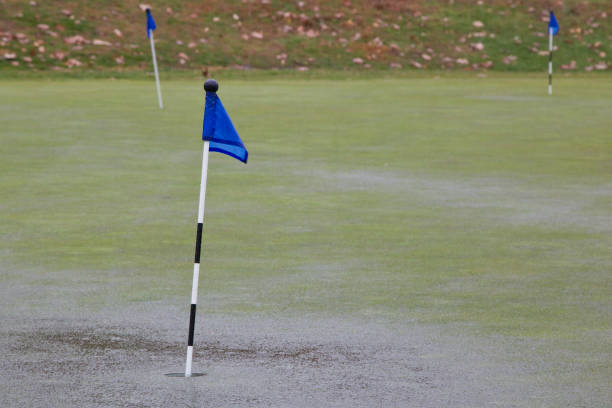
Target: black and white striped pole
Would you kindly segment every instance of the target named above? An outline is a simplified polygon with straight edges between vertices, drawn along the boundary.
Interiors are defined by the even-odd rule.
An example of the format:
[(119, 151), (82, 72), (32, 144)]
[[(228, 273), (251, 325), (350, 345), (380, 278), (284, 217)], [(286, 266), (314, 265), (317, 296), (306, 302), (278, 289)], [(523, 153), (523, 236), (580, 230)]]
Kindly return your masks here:
[[(192, 371), (193, 349), (196, 311), (197, 305), (199, 274), (200, 270), (200, 260), (202, 244), (203, 221), (204, 215), (209, 152), (209, 141), (204, 141), (199, 201), (197, 221), (197, 226), (192, 288), (189, 323), (187, 349), (185, 372), (185, 377), (192, 377)], [(204, 85), (205, 92), (216, 92), (218, 89), (218, 83), (214, 80), (207, 80)]]
[(549, 30), (549, 73), (548, 94), (552, 96), (552, 77), (553, 61), (552, 63), (553, 57), (553, 35), (554, 37), (553, 28), (549, 26), (548, 32)]
[(205, 200), (207, 177), (208, 160), (209, 152), (209, 142), (205, 140), (203, 149), (202, 168), (199, 202), (197, 224), (193, 275), (189, 325), (188, 333), (187, 352), (185, 370), (185, 377), (191, 377), (192, 373), (193, 345), (197, 302), (200, 265), (201, 246), (202, 240), (203, 220), (205, 204)]
[(549, 75), (548, 94), (552, 96), (552, 74), (553, 46), (553, 37), (558, 34), (560, 28), (554, 12), (550, 9), (550, 14), (548, 27), (549, 41)]
[(202, 244), (203, 225), (207, 179), (208, 161), (210, 151), (222, 153), (234, 158), (244, 163), (248, 161), (248, 152), (232, 123), (230, 118), (217, 94), (219, 86), (215, 79), (210, 79), (205, 82), (204, 87), (206, 93), (204, 118), (202, 128), (202, 140), (204, 141), (202, 161), (202, 167), (198, 210), (193, 277), (190, 312), (186, 362), (184, 373), (171, 373), (166, 375), (174, 377), (186, 377), (199, 376), (204, 374), (192, 372), (193, 350), (200, 265), (200, 259)]

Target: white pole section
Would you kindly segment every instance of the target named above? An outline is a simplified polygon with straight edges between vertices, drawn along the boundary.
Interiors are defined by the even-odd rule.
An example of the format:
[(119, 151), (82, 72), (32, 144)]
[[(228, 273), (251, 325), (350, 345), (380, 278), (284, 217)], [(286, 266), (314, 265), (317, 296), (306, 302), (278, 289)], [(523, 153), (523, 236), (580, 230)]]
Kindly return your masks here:
[(553, 46), (553, 29), (551, 26), (549, 29), (549, 77), (548, 94), (552, 96), (552, 70), (553, 64), (552, 66)]
[(156, 82), (158, 100), (160, 109), (163, 109), (163, 105), (162, 100), (160, 85), (158, 69), (157, 65), (155, 48), (154, 43), (154, 39), (153, 30), (149, 30), (151, 47), (152, 53), (152, 57), (153, 63)]
[(197, 224), (196, 247), (195, 251), (194, 268), (191, 301), (190, 317), (186, 363), (185, 372), (185, 377), (191, 377), (192, 373), (193, 341), (194, 335), (196, 309), (198, 292), (198, 287), (200, 263), (200, 257), (202, 237), (203, 220), (204, 214), (208, 164), (209, 148), (209, 141), (204, 141), (201, 180), (199, 202)]

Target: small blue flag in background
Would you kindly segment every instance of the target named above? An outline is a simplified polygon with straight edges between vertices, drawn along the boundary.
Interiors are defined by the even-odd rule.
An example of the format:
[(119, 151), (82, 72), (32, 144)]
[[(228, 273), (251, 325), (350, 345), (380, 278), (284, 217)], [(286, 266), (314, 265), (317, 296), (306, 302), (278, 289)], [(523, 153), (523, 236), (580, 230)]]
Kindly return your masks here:
[(559, 33), (559, 28), (560, 28), (557, 20), (555, 16), (553, 11), (550, 11), (550, 18), (548, 26), (549, 33), (551, 28), (552, 30), (553, 35), (557, 35), (558, 31)]
[(146, 10), (147, 20), (147, 37), (150, 38), (150, 35), (151, 31), (156, 29), (156, 24), (151, 13), (150, 9), (148, 9)]
[(216, 93), (206, 91), (205, 111), (203, 123), (203, 127), (202, 140), (210, 142), (209, 150), (223, 153), (246, 163), (248, 158), (248, 152), (233, 125), (220, 99)]

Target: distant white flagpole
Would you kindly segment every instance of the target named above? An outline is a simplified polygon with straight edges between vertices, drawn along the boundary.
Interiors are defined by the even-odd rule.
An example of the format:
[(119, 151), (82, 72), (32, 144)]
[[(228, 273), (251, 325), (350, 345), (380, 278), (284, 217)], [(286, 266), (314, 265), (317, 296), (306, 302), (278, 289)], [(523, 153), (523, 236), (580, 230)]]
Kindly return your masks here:
[(192, 372), (193, 342), (194, 336), (195, 321), (198, 291), (201, 246), (202, 240), (203, 219), (204, 215), (207, 176), (209, 149), (209, 141), (204, 141), (200, 190), (197, 225), (196, 243), (194, 265), (192, 289), (190, 315), (190, 319), (188, 337), (188, 342), (185, 372), (185, 377), (192, 377)]
[(157, 91), (158, 100), (160, 109), (163, 109), (163, 106), (160, 85), (159, 76), (156, 58), (156, 55), (154, 43), (154, 39), (153, 30), (149, 30), (149, 35), (151, 46), (153, 63), (155, 75)]
[(548, 94), (552, 96), (552, 72), (553, 66), (552, 62), (553, 54), (553, 28), (549, 26), (549, 75)]

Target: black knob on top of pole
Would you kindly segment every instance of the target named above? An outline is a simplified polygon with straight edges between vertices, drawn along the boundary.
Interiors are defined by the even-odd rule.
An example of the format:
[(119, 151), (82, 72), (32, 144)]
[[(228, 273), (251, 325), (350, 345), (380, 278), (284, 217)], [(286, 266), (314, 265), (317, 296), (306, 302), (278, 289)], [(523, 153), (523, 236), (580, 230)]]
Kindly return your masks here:
[(207, 92), (212, 92), (216, 93), (217, 92), (219, 87), (218, 82), (214, 79), (209, 79), (205, 81), (204, 86), (204, 90)]

